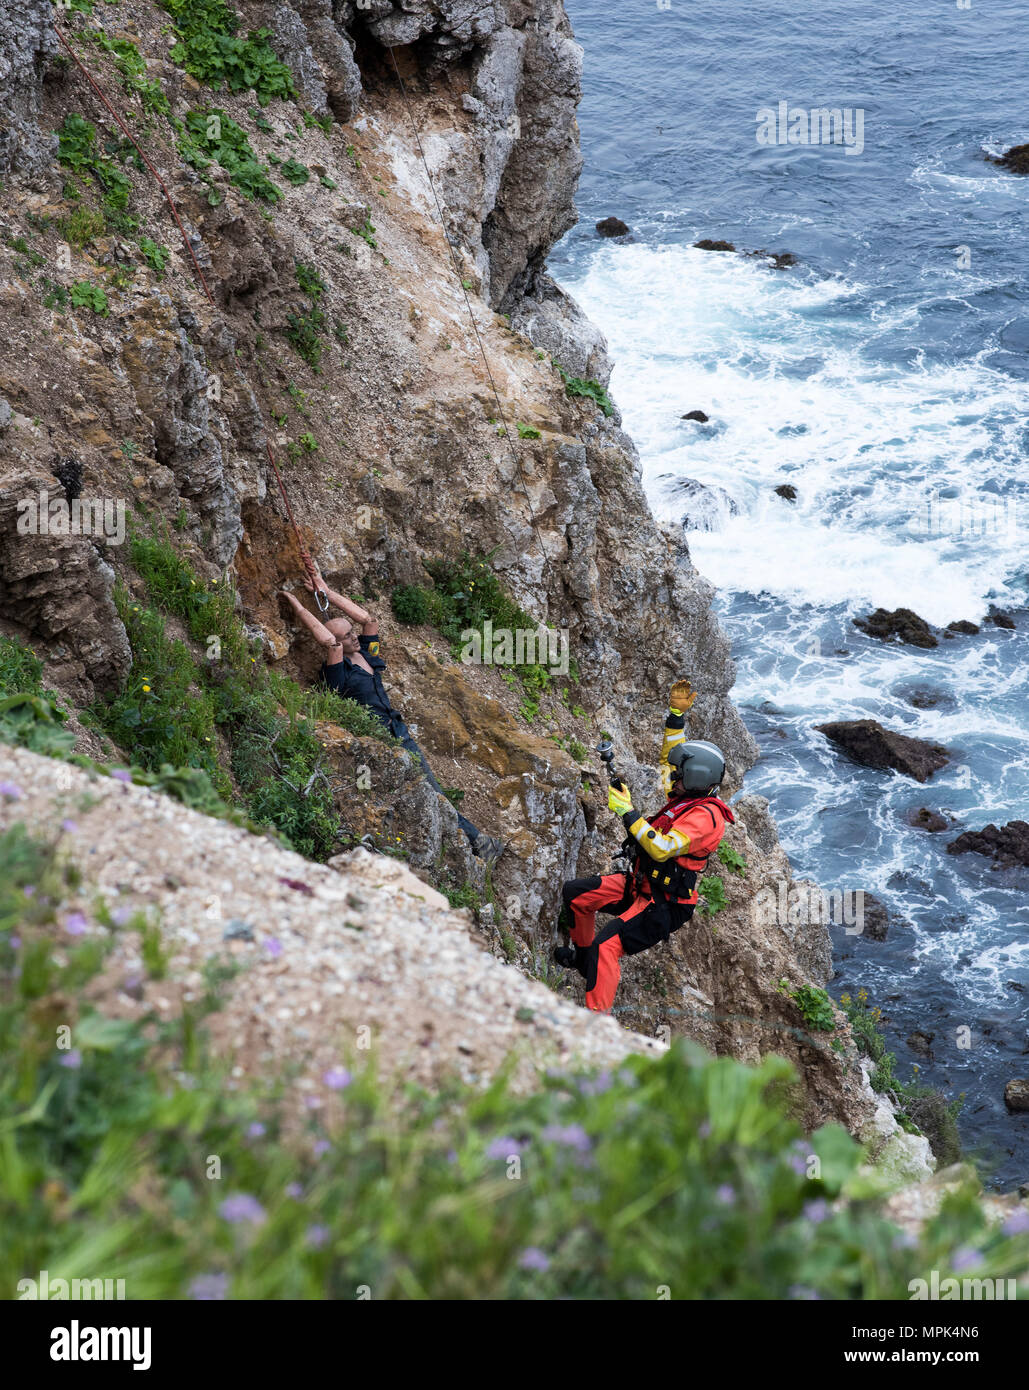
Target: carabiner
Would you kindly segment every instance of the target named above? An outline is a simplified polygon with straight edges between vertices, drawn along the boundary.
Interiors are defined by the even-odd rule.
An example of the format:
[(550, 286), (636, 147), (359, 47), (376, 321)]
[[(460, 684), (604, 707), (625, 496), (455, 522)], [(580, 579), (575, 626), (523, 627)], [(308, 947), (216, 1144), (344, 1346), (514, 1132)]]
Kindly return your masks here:
[(329, 612), (330, 604), (328, 598), (324, 591), (319, 589), (315, 589), (315, 597), (318, 608), (323, 613)]

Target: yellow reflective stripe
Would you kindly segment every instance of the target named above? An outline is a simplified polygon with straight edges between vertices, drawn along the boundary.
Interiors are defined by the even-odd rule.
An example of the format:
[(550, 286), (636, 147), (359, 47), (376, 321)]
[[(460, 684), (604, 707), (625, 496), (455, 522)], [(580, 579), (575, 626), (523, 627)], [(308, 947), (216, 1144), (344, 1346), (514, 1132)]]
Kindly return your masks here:
[(637, 840), (650, 858), (660, 862), (679, 857), (688, 851), (691, 843), (689, 837), (674, 829), (665, 834), (654, 831), (641, 817), (641, 821), (634, 824), (630, 832)]
[(378, 641), (369, 642), (368, 650), (370, 654), (377, 655), (379, 651), (379, 645)]

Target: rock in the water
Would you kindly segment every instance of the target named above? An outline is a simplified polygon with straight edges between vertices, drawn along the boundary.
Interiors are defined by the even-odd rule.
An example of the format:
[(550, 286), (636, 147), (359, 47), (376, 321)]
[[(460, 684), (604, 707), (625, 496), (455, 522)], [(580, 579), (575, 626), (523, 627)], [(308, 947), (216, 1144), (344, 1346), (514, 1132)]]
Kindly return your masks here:
[(681, 523), (684, 531), (715, 531), (721, 529), (730, 517), (738, 514), (739, 508), (734, 498), (724, 489), (715, 485), (706, 485), (693, 478), (677, 479), (676, 490), (687, 501), (687, 510), (683, 515)]
[(935, 648), (938, 643), (928, 624), (910, 609), (901, 608), (891, 611), (880, 608), (866, 618), (854, 618), (853, 624), (868, 635), (886, 641), (898, 638), (901, 642), (923, 648)]
[(949, 854), (975, 852), (991, 857), (1003, 868), (1029, 866), (1029, 823), (1017, 819), (999, 828), (991, 823), (979, 831), (969, 831), (960, 835), (946, 847)]
[(788, 252), (770, 252), (766, 248), (746, 253), (750, 256), (757, 257), (771, 261), (773, 268), (780, 269), (788, 268), (798, 263), (798, 258), (795, 254)]
[(890, 922), (890, 914), (885, 904), (879, 899), (873, 895), (866, 892), (862, 894), (862, 937), (881, 942), (887, 938)]
[(997, 609), (991, 605), (987, 620), (997, 627), (1009, 630), (1015, 630), (1016, 625), (1013, 619), (1009, 614)]
[(933, 1056), (931, 1045), (936, 1034), (919, 1031), (914, 1031), (906, 1040), (908, 1046), (918, 1055), (928, 1058)]
[(947, 820), (937, 812), (923, 806), (917, 809), (910, 809), (907, 815), (907, 823), (913, 827), (922, 829), (935, 833), (946, 829), (948, 825)]
[(726, 252), (735, 252), (736, 248), (734, 244), (730, 242), (722, 240), (703, 239), (693, 244), (694, 248), (707, 251)]
[(893, 693), (898, 696), (917, 709), (953, 709), (957, 707), (957, 700), (949, 693), (930, 686), (912, 685), (902, 685), (894, 689)]
[(627, 235), (631, 229), (620, 218), (609, 216), (596, 223), (596, 230), (601, 237), (609, 238)]
[(921, 782), (927, 781), (932, 774), (947, 764), (950, 756), (944, 747), (889, 730), (872, 718), (849, 721), (837, 721), (815, 726), (819, 731), (845, 751), (854, 761), (866, 766), (882, 770), (894, 769)]
[(702, 410), (696, 409), (688, 412), (680, 417), (684, 420), (696, 421), (702, 423), (707, 423), (710, 417)]
[(1002, 156), (988, 156), (989, 161), (1012, 172), (1023, 175), (1029, 174), (1029, 144), (1023, 144), (1009, 148)]
[(774, 490), (775, 494), (780, 497), (791, 502), (797, 500), (797, 490), (795, 486), (788, 484), (783, 484), (777, 486)]
[(1022, 1112), (1029, 1111), (1029, 1079), (1018, 1078), (1010, 1080), (1006, 1085), (1004, 1094), (1005, 1104), (1010, 1111)]
[(976, 635), (980, 633), (980, 627), (970, 621), (964, 620), (957, 620), (947, 624), (946, 632), (968, 635)]

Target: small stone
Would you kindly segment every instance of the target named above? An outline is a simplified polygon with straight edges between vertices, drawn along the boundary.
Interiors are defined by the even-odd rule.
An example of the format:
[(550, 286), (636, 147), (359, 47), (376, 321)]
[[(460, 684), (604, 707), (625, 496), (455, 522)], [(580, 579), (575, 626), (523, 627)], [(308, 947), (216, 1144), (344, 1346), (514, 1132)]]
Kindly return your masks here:
[(1029, 1078), (1011, 1079), (1005, 1086), (1004, 1097), (1005, 1103), (1009, 1111), (1016, 1112), (1029, 1112)]
[(907, 817), (907, 823), (913, 827), (925, 830), (931, 833), (936, 833), (947, 829), (948, 823), (942, 815), (924, 806), (914, 810), (909, 810)]
[(726, 252), (735, 252), (736, 248), (734, 244), (730, 242), (722, 240), (703, 239), (693, 244), (694, 248), (707, 251)]
[(609, 216), (596, 223), (596, 230), (601, 237), (609, 238), (627, 235), (631, 229), (620, 218)]
[(234, 940), (255, 941), (254, 927), (244, 920), (235, 918), (230, 920), (223, 932), (223, 940)]

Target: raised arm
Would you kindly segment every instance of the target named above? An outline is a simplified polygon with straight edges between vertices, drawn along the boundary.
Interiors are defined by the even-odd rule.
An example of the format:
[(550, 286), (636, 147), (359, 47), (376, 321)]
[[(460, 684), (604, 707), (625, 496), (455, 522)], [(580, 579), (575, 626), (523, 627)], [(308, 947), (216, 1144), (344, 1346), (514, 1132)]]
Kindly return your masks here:
[(339, 645), (337, 639), (319, 620), (316, 616), (308, 611), (292, 593), (283, 590), (280, 591), (290, 604), (296, 616), (320, 644), (331, 650)]
[[(363, 635), (375, 635), (378, 631), (378, 624), (367, 611), (344, 596), (331, 589), (324, 580), (319, 568), (315, 566), (318, 586), (332, 605), (339, 609), (353, 622), (360, 625)], [(304, 584), (312, 593), (315, 589), (315, 584), (309, 576), (304, 575)]]
[(685, 713), (696, 700), (696, 693), (692, 691), (689, 682), (684, 679), (673, 684), (669, 698), (669, 708), (664, 731), (660, 759), (660, 774), (663, 788), (666, 796), (671, 795), (671, 769), (667, 759), (672, 748), (685, 741)]

